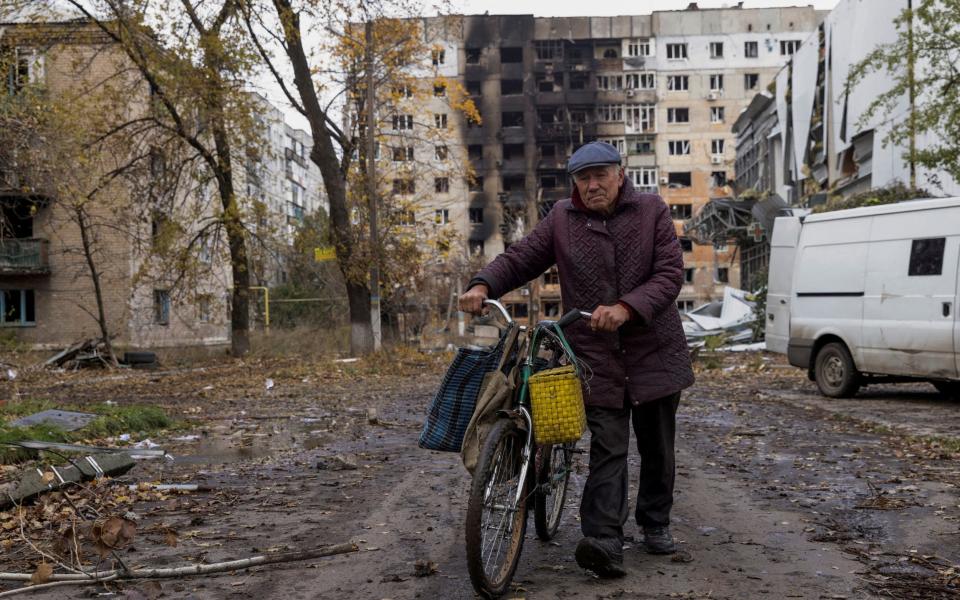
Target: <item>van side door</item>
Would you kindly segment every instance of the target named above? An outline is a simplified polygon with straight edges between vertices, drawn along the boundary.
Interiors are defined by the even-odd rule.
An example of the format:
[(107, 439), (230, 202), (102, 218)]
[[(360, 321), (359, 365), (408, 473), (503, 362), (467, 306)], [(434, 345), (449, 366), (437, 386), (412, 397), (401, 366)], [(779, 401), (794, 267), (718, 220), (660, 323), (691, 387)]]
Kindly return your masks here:
[(960, 253), (960, 236), (952, 236), (939, 225), (944, 215), (931, 210), (875, 216), (869, 253), (865, 287), (861, 370), (874, 373), (926, 377), (956, 377), (958, 366), (954, 350), (958, 260)]

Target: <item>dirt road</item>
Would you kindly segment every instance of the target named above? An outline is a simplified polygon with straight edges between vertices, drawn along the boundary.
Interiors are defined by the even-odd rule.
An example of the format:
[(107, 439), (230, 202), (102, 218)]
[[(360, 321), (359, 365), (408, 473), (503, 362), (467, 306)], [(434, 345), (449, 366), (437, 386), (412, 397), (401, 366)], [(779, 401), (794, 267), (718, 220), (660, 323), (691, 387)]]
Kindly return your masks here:
[[(679, 415), (678, 476), (673, 528), (685, 560), (650, 556), (633, 546), (626, 551), (627, 579), (600, 582), (576, 566), (572, 554), (579, 537), (577, 506), (587, 468), (578, 465), (560, 533), (553, 543), (538, 542), (530, 527), (511, 598), (954, 598), (960, 595), (955, 579), (960, 555), (957, 491), (960, 469), (950, 425), (936, 425), (959, 408), (926, 391), (868, 393), (869, 399), (825, 404), (798, 372), (773, 366), (773, 359), (730, 357), (723, 369), (700, 372), (698, 384), (685, 395)], [(404, 374), (331, 380), (323, 385), (278, 376), (270, 403), (222, 397), (212, 404), (222, 407), (193, 432), (201, 438), (166, 442), (178, 459), (171, 465), (145, 465), (137, 476), (206, 483), (219, 492), (190, 494), (134, 508), (143, 516), (140, 530), (176, 530), (180, 543), (171, 548), (146, 537), (130, 560), (158, 566), (197, 561), (209, 562), (354, 540), (360, 552), (215, 576), (161, 582), (165, 598), (370, 598), (474, 598), (466, 573), (462, 525), (469, 479), (455, 455), (419, 450), (415, 439), (441, 370), (436, 362)], [(151, 397), (150, 388), (133, 381), (111, 388), (120, 402)], [(155, 400), (190, 411), (190, 401), (172, 400), (163, 375), (154, 375)], [(130, 584), (121, 589), (131, 597), (156, 597), (157, 584)], [(436, 563), (436, 573), (421, 577), (415, 575), (417, 561)], [(78, 597), (78, 589), (33, 597)], [(940, 416), (932, 421), (917, 408), (919, 402)], [(219, 376), (209, 372), (205, 377), (217, 395)], [(70, 384), (71, 394), (83, 396), (84, 383)], [(368, 422), (367, 408), (376, 408), (377, 423)], [(866, 411), (867, 402), (883, 408)]]

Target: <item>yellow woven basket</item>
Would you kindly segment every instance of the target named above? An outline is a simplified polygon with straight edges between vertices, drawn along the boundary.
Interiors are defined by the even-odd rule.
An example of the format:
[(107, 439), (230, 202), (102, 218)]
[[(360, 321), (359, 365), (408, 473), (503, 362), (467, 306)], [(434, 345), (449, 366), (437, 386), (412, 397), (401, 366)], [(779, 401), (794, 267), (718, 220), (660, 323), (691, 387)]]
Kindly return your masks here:
[(572, 365), (545, 370), (530, 376), (529, 383), (534, 433), (537, 444), (555, 444), (579, 441), (586, 428), (586, 417), (582, 393), (581, 383)]

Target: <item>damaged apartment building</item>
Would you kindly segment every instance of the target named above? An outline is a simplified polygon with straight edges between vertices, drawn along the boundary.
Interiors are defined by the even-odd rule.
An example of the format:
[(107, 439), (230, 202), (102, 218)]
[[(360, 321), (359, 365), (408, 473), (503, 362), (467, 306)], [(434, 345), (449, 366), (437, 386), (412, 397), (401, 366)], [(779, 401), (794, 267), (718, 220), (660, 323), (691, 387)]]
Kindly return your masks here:
[[(904, 145), (884, 142), (891, 128), (905, 127), (910, 113), (909, 100), (906, 96), (895, 114), (877, 114), (865, 122), (863, 116), (871, 102), (895, 84), (886, 72), (872, 73), (847, 93), (846, 82), (850, 70), (880, 44), (895, 42), (898, 38), (896, 19), (910, 4), (909, 0), (892, 0), (881, 2), (841, 0), (812, 34), (805, 39), (792, 58), (778, 73), (771, 89), (754, 97), (748, 108), (735, 122), (736, 146), (736, 187), (738, 191), (752, 190), (764, 194), (777, 194), (787, 205), (808, 207), (824, 201), (827, 192), (844, 196), (884, 187), (896, 182), (907, 184), (911, 181), (911, 167)], [(916, 184), (947, 195), (960, 195), (960, 187), (944, 173), (932, 173), (917, 164)], [(922, 149), (928, 140), (917, 139), (918, 148)]]
[[(187, 285), (176, 286), (176, 273), (152, 268), (151, 248), (162, 236), (163, 224), (172, 213), (156, 207), (175, 206), (186, 215), (180, 221), (190, 235), (197, 223), (211, 223), (215, 218), (215, 190), (188, 176), (169, 193), (170, 201), (158, 204), (154, 194), (169, 165), (162, 152), (150, 150), (149, 166), (126, 177), (114, 178), (85, 206), (87, 231), (93, 241), (104, 314), (116, 348), (151, 348), (229, 344), (232, 279), (225, 235), (201, 235), (193, 249), (197, 272)], [(18, 153), (0, 150), (0, 335), (37, 349), (66, 347), (81, 340), (100, 337), (95, 289), (83, 250), (84, 237), (75, 214), (76, 198), (61, 197), (61, 188), (40, 165), (26, 163)], [(5, 100), (12, 105), (30, 89), (50, 98), (63, 98), (112, 80), (126, 63), (122, 51), (92, 25), (69, 15), (45, 14), (17, 20), (16, 13), (0, 23), (0, 40)], [(292, 241), (293, 229), (305, 213), (323, 205), (318, 176), (307, 155), (311, 143), (308, 134), (283, 124), (283, 114), (257, 97), (265, 138), (261, 155), (247, 155), (235, 181), (245, 200), (261, 200), (265, 210), (262, 222), (249, 223), (252, 229), (270, 224), (285, 242)], [(145, 82), (134, 82), (123, 107), (131, 114), (146, 114), (151, 108), (151, 93)], [(98, 177), (121, 162), (127, 153), (106, 151), (88, 160)], [(259, 285), (272, 285), (282, 279), (282, 265), (269, 264)], [(34, 144), (27, 132), (24, 146)]]
[[(733, 122), (758, 91), (765, 88), (806, 37), (815, 30), (824, 13), (809, 7), (749, 9), (701, 9), (693, 2), (685, 10), (616, 17), (537, 18), (530, 15), (487, 15), (425, 19), (425, 29), (432, 34), (434, 75), (458, 79), (475, 102), (483, 121), (478, 125), (457, 114), (417, 117), (416, 121), (446, 127), (459, 152), (465, 153), (476, 175), (461, 185), (444, 187), (422, 205), (423, 218), (431, 218), (438, 209), (443, 216), (466, 242), (465, 247), (489, 260), (518, 239), (559, 200), (569, 196), (571, 183), (564, 169), (570, 154), (583, 143), (601, 139), (620, 150), (627, 175), (640, 190), (661, 194), (671, 208), (679, 235), (688, 221), (713, 197), (730, 196), (734, 172)], [(735, 245), (722, 243), (702, 245), (682, 236), (686, 280), (677, 304), (683, 311), (723, 295), (723, 286), (740, 284)], [(559, 315), (560, 303), (557, 273), (549, 271), (538, 281), (503, 298), (515, 318), (534, 320)]]

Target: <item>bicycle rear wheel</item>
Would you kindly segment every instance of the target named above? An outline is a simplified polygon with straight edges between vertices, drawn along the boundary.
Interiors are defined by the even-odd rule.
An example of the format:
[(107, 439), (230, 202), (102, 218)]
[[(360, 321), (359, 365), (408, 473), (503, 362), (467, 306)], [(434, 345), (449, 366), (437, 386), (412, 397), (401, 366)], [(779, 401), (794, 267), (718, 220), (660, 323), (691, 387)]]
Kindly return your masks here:
[(538, 538), (544, 541), (549, 541), (556, 535), (561, 519), (572, 466), (572, 451), (575, 444), (540, 446), (537, 474), (537, 489), (534, 495), (534, 523)]
[(527, 435), (511, 419), (500, 419), (492, 427), (482, 448), (474, 474), (467, 510), (465, 529), (467, 564), (473, 588), (480, 594), (489, 598), (498, 597), (507, 591), (518, 564), (526, 528), (526, 487), (521, 479), (523, 450)]

